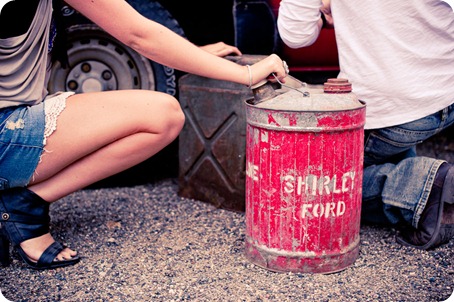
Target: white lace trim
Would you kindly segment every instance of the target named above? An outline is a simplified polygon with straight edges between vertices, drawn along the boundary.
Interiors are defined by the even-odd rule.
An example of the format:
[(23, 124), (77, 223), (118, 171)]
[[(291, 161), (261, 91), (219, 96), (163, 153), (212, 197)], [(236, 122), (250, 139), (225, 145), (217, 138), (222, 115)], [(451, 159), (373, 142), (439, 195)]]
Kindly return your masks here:
[(47, 139), (57, 128), (57, 119), (60, 114), (66, 106), (66, 98), (75, 93), (71, 92), (65, 92), (63, 93), (59, 93), (49, 96), (45, 100), (44, 104), (45, 118), (45, 123), (44, 138), (43, 143), (45, 147)]

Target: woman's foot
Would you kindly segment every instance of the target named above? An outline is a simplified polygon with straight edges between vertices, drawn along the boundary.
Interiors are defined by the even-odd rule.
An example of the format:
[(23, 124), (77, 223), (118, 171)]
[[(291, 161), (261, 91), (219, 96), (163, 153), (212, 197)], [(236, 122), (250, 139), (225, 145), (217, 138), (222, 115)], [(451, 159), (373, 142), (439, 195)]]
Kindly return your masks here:
[(25, 188), (12, 188), (0, 191), (0, 261), (4, 266), (9, 265), (9, 244), (12, 243), (26, 264), (31, 268), (40, 270), (57, 268), (76, 264), (81, 260), (76, 252), (55, 241), (49, 233), (49, 224), (50, 220), (49, 211), (49, 203), (33, 192)]
[[(40, 257), (45, 250), (55, 241), (49, 233), (48, 233), (41, 236), (27, 240), (23, 241), (20, 245), (22, 249), (29, 259), (33, 262), (37, 262)], [(68, 260), (72, 259), (77, 256), (77, 252), (72, 250), (66, 246), (55, 258), (55, 261), (61, 261)]]

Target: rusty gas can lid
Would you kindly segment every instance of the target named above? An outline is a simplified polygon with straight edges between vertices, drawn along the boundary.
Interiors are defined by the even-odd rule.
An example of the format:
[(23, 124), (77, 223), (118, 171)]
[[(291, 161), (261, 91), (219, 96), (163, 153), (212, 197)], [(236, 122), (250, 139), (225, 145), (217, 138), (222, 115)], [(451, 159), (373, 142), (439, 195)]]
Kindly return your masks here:
[(327, 93), (348, 93), (352, 92), (352, 86), (350, 82), (346, 79), (342, 78), (330, 78), (324, 84), (324, 92)]
[(365, 106), (364, 102), (359, 101), (357, 97), (352, 91), (352, 85), (345, 79), (330, 79), (323, 85), (301, 85), (301, 82), (296, 81), (297, 85), (293, 85), (293, 81), (287, 81), (285, 86), (274, 96), (254, 105), (255, 108), (259, 108), (282, 111), (289, 111), (322, 112), (333, 111), (352, 110), (361, 108)]

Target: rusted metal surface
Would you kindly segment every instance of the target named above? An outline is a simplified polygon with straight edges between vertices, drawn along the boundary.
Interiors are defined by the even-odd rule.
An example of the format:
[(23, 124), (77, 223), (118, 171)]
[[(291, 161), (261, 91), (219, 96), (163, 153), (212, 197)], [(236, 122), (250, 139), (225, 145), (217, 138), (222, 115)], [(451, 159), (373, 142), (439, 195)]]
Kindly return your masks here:
[(260, 85), (255, 88), (253, 86), (252, 91), (254, 96), (251, 100), (253, 103), (255, 105), (259, 103), (264, 101), (269, 100), (277, 96), (277, 94), (274, 86), (269, 82), (265, 82), (265, 84)]
[(246, 256), (251, 262), (273, 271), (309, 273), (328, 273), (342, 270), (354, 263), (359, 253), (359, 241), (363, 156), (363, 128), (365, 120), (365, 107), (352, 93), (338, 94), (327, 94), (320, 90), (302, 88), (304, 93), (292, 89), (280, 94), (271, 100), (254, 105), (252, 100), (248, 100), (246, 111), (247, 125), (246, 142)]
[(352, 86), (347, 79), (337, 78), (333, 78), (335, 79), (328, 79), (326, 83), (324, 83), (324, 92), (327, 93), (347, 93), (352, 92)]
[[(210, 79), (193, 75), (184, 75), (179, 82), (180, 102), (186, 117), (186, 123), (179, 137), (179, 195), (207, 202), (224, 209), (243, 212), (245, 208), (245, 174), (246, 124), (244, 100), (252, 98), (252, 90), (243, 85), (229, 82)], [(231, 57), (229, 59), (243, 65), (252, 64), (264, 56), (250, 55), (249, 56)]]

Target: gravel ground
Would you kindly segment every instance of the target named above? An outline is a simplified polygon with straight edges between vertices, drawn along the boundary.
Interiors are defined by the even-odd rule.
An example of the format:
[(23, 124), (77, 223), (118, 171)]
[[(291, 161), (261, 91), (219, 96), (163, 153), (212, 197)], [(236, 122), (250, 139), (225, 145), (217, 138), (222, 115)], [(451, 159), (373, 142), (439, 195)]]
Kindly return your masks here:
[(433, 251), (421, 251), (401, 246), (395, 242), (395, 233), (393, 229), (365, 226), (361, 228), (361, 249), (359, 257), (352, 267), (338, 273), (326, 275), (311, 275), (271, 272), (249, 263), (244, 256), (244, 214), (218, 209), (209, 204), (179, 197), (177, 193), (178, 185), (170, 178), (152, 184), (121, 188), (105, 188), (86, 190), (75, 193), (52, 205), (52, 231), (58, 239), (75, 247), (83, 257), (80, 263), (72, 267), (40, 272), (27, 269), (14, 252), (12, 265), (0, 271), (0, 284), (4, 296), (12, 301), (388, 301), (444, 301), (452, 294), (454, 286), (454, 241)]
[[(215, 208), (210, 204), (177, 196), (178, 185), (174, 177), (150, 183), (126, 187), (105, 187), (88, 189), (72, 194), (51, 206), (52, 232), (57, 239), (77, 249), (84, 259), (76, 266), (46, 271), (34, 271), (26, 268), (16, 252), (12, 253), (13, 264), (0, 270), (0, 287), (3, 295), (11, 301), (250, 301), (446, 301), (452, 295), (454, 287), (454, 241), (433, 251), (422, 251), (404, 247), (395, 242), (395, 229), (362, 225), (361, 232), (360, 255), (354, 264), (342, 272), (331, 274), (307, 274), (275, 273), (253, 265), (244, 258), (245, 219), (244, 214)], [(452, 138), (440, 145), (431, 141), (427, 149), (432, 152), (434, 147), (441, 146), (445, 155), (452, 157)]]

